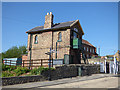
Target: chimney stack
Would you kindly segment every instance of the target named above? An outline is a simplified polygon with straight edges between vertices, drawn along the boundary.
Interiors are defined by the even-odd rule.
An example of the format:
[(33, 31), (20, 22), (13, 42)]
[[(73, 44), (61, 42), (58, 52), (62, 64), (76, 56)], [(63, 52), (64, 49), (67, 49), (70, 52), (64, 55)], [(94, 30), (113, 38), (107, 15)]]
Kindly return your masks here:
[(53, 25), (53, 15), (51, 11), (50, 14), (48, 12), (47, 15), (45, 17), (44, 29), (51, 28)]

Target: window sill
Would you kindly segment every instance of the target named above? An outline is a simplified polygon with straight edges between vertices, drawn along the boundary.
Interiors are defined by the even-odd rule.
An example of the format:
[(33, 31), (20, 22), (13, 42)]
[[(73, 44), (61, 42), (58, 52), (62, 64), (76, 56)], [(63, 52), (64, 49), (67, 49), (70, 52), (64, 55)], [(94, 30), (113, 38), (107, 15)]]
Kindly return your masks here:
[(57, 40), (57, 42), (62, 42), (62, 40)]

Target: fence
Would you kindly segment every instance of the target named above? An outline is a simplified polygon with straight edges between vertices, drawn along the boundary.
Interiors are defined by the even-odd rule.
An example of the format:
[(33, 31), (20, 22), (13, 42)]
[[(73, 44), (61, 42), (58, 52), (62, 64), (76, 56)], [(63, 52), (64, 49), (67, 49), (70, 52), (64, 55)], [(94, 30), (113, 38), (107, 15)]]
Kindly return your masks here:
[(37, 60), (33, 59), (35, 60), (22, 60), (22, 66), (25, 67), (31, 67), (29, 68), (36, 67), (42, 67), (40, 66), (48, 67), (51, 62), (51, 64), (52, 68), (53, 66), (53, 60), (52, 58), (50, 63), (49, 59), (35, 59)]
[(31, 67), (29, 68), (38, 67), (42, 67), (40, 66), (48, 67), (49, 65), (50, 62), (51, 64), (51, 67), (53, 67), (53, 59), (51, 59), (51, 62), (49, 60), (50, 59), (35, 59), (37, 60), (33, 59), (35, 60), (23, 60), (19, 62), (19, 59), (18, 61), (12, 60), (3, 60), (3, 63), (6, 65), (11, 65), (9, 66), (14, 65), (14, 66), (21, 65), (23, 67)]
[(12, 66), (10, 65), (18, 66), (16, 65), (21, 65), (23, 63), (20, 61), (16, 61), (18, 60), (14, 61), (16, 60), (3, 60), (3, 62), (5, 65), (9, 65)]

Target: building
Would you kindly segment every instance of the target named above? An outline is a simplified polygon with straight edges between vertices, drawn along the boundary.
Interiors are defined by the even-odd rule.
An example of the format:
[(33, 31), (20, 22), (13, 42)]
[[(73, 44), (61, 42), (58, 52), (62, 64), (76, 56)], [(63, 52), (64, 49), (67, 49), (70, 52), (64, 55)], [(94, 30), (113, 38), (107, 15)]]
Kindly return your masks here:
[[(49, 55), (47, 55), (44, 53), (50, 52), (50, 48), (56, 52), (54, 53), (52, 53), (52, 58), (56, 60), (63, 59), (65, 64), (66, 63), (68, 62), (73, 64), (77, 64), (81, 63), (82, 44), (82, 35), (84, 35), (84, 33), (80, 24), (79, 20), (65, 22), (59, 23), (53, 23), (53, 17), (54, 17), (52, 13), (50, 12), (51, 13), (47, 13), (47, 15), (45, 17), (45, 21), (44, 26), (39, 26), (32, 29), (26, 32), (27, 34), (28, 32), (28, 46), (27, 44), (28, 52), (28, 60), (41, 59), (49, 59)], [(85, 43), (84, 46), (86, 45), (87, 46)], [(95, 53), (95, 50), (94, 51)]]
[(22, 57), (22, 66), (28, 66), (28, 64), (25, 64), (29, 62), (25, 60), (28, 60), (28, 58), (27, 54), (23, 54)]
[(118, 62), (119, 60), (120, 62), (120, 51), (118, 50), (115, 54), (115, 56)]
[(83, 50), (85, 55), (87, 58), (91, 58), (93, 56), (98, 56), (98, 54), (96, 52), (96, 47), (95, 47), (90, 43), (86, 40), (82, 39)]

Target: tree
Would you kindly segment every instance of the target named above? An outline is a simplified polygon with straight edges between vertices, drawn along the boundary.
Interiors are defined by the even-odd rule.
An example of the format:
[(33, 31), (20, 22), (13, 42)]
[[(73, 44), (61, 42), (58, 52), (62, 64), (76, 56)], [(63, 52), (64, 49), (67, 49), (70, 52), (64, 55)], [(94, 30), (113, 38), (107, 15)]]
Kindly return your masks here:
[(26, 47), (27, 46), (22, 46), (16, 47), (18, 46), (13, 46), (13, 47), (7, 50), (6, 52), (2, 53), (2, 57), (5, 58), (19, 58), (23, 55), (21, 54), (27, 54), (26, 50), (27, 52)]

